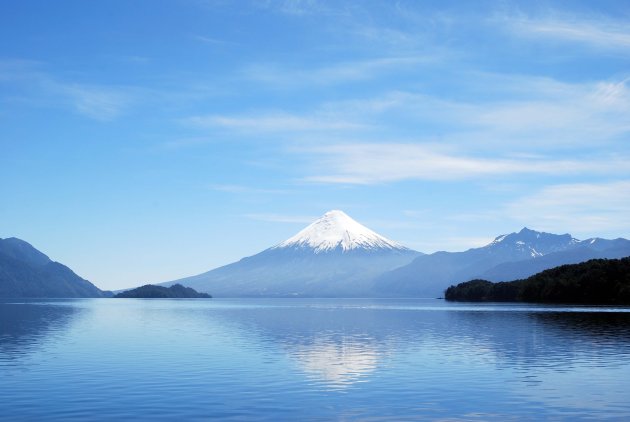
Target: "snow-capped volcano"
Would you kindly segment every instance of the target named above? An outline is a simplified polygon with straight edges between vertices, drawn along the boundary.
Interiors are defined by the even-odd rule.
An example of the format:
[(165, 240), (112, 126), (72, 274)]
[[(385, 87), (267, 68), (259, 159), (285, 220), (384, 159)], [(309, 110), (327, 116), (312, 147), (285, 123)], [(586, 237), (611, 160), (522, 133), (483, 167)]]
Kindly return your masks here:
[(489, 245), (460, 252), (438, 252), (428, 255), (409, 249), (378, 234), (357, 222), (341, 211), (334, 210), (326, 213), (292, 237), (254, 255), (198, 275), (161, 284), (168, 286), (177, 283), (217, 297), (393, 297), (397, 296), (418, 297), (434, 297), (441, 294), (449, 285), (477, 278), (499, 281), (523, 278), (545, 269), (568, 263), (575, 263), (594, 258), (618, 258), (630, 255), (630, 241), (625, 239), (611, 240), (596, 238), (579, 241), (569, 234), (557, 235), (523, 228), (520, 232), (498, 236)]
[(292, 237), (276, 245), (272, 249), (286, 248), (305, 249), (312, 249), (315, 253), (319, 253), (340, 250), (344, 252), (357, 249), (378, 250), (407, 250), (409, 249), (378, 234), (354, 220), (342, 211), (338, 210), (331, 210)]
[(333, 210), (328, 212), (291, 238), (252, 256), (202, 274), (162, 284), (168, 286), (177, 282), (202, 292), (210, 292), (214, 297), (239, 296), (270, 296), (365, 297), (370, 295), (374, 279), (384, 272), (407, 264), (420, 254), (380, 235), (357, 222), (341, 211)]

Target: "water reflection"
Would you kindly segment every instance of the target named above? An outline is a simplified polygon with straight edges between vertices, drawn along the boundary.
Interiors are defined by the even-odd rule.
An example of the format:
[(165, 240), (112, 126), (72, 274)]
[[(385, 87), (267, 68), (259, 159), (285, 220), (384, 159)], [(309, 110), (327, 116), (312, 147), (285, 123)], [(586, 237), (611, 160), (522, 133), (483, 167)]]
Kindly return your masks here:
[(329, 338), (318, 338), (309, 346), (297, 345), (289, 350), (289, 354), (299, 363), (301, 368), (311, 377), (321, 382), (330, 388), (337, 389), (343, 388), (359, 381), (376, 369), (379, 356), (378, 350), (369, 343), (356, 340), (350, 337), (344, 337), (335, 341)]
[(35, 301), (31, 302), (19, 302), (1, 301), (0, 306), (0, 363), (12, 360), (28, 354), (39, 347), (51, 336), (62, 334), (67, 330), (68, 326), (72, 321), (82, 310), (74, 306), (66, 306), (60, 302), (41, 304)]
[(514, 306), (481, 305), (453, 306), (437, 302), (360, 300), (217, 300), (209, 301), (95, 300), (0, 305), (0, 396), (4, 397), (0, 412), (30, 420), (46, 418), (86, 420), (100, 414), (102, 420), (128, 419), (142, 415), (147, 419), (267, 419), (272, 420), (333, 419), (432, 420), (445, 419), (484, 420), (529, 419), (603, 419), (630, 420), (630, 405), (627, 401), (630, 376), (630, 313), (572, 312), (566, 309), (522, 305)]
[(578, 361), (582, 364), (594, 365), (598, 364), (615, 365), (630, 357), (630, 313), (590, 312), (551, 312), (534, 310), (530, 312), (454, 312), (450, 314), (451, 322), (446, 329), (451, 336), (447, 343), (449, 347), (457, 348), (466, 347), (472, 350), (492, 353), (497, 365), (520, 368), (545, 367), (559, 371), (567, 371)]
[(306, 307), (278, 307), (230, 310), (221, 313), (221, 317), (231, 324), (236, 324), (237, 329), (245, 332), (244, 336), (266, 344), (263, 348), (271, 348), (281, 350), (307, 377), (320, 386), (332, 389), (342, 389), (362, 380), (378, 367), (380, 358), (385, 354), (385, 327), (382, 320), (373, 313), (362, 310), (306, 306)]
[[(602, 312), (552, 312), (539, 307), (512, 312), (508, 309), (483, 311), (483, 305), (472, 310), (445, 307), (427, 310), (420, 306), (401, 309), (382, 306), (377, 301), (355, 306), (338, 306), (334, 303), (295, 307), (276, 307), (230, 310), (221, 315), (246, 332), (245, 336), (267, 343), (273, 343), (272, 347), (281, 350), (294, 361), (305, 374), (326, 387), (336, 389), (349, 387), (358, 382), (368, 381), (393, 356), (411, 356), (417, 359), (409, 364), (416, 365), (422, 359), (430, 363), (449, 355), (452, 363), (490, 364), (498, 368), (529, 371), (539, 367), (558, 372), (565, 372), (577, 365), (623, 365), (630, 356), (630, 313)], [(536, 380), (530, 379), (523, 380), (530, 383)]]

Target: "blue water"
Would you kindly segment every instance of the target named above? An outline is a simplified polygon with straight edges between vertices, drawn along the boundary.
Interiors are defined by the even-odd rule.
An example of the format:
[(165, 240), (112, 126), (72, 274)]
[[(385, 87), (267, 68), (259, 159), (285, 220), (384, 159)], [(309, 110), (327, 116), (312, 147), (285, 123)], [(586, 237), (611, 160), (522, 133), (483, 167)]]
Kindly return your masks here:
[(560, 307), (492, 304), (466, 305), (427, 300), (242, 299), (180, 300), (89, 299), (85, 300), (0, 301), (0, 419), (31, 420), (200, 419), (273, 420), (630, 420), (630, 308)]

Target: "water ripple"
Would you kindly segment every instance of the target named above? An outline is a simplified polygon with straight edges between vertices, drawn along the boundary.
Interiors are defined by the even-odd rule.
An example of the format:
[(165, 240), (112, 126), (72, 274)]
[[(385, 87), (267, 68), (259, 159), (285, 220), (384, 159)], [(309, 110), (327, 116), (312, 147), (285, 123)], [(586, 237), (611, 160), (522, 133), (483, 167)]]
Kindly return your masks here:
[(627, 308), (508, 305), (454, 305), (434, 300), (284, 299), (188, 301), (94, 299), (90, 300), (0, 302), (0, 419), (51, 420), (177, 419), (268, 420), (306, 419), (325, 420), (523, 420), (549, 419), (570, 420), (621, 420), (630, 418), (627, 395), (630, 385), (630, 313)]

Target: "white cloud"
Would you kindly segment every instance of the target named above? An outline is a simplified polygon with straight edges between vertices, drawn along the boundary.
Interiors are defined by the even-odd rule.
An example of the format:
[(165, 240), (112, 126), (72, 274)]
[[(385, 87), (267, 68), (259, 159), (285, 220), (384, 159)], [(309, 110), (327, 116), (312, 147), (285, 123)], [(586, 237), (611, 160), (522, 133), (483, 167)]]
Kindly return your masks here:
[(596, 47), (628, 51), (630, 44), (630, 31), (627, 21), (620, 21), (607, 18), (586, 18), (556, 15), (540, 18), (518, 17), (503, 17), (501, 20), (509, 30), (524, 36), (571, 41), (591, 45)]
[(244, 69), (243, 74), (246, 78), (277, 87), (287, 87), (321, 85), (331, 85), (372, 79), (384, 74), (414, 69), (418, 65), (434, 62), (436, 58), (416, 56), (402, 56), (398, 57), (383, 57), (374, 59), (343, 62), (337, 63), (333, 65), (310, 68), (295, 69), (271, 64), (255, 64)]
[[(363, 131), (361, 137), (391, 136), (400, 131), (414, 131), (417, 139), (430, 139), (439, 136), (441, 141), (453, 145), (474, 146), (479, 149), (503, 150), (519, 147), (521, 152), (530, 152), (534, 149), (564, 148), (616, 142), (630, 131), (630, 96), (629, 79), (576, 84), (563, 83), (547, 78), (490, 74), (474, 74), (467, 77), (477, 81), (468, 87), (470, 96), (475, 96), (478, 89), (492, 96), (474, 101), (465, 99), (449, 99), (419, 92), (392, 91), (373, 97), (326, 102), (308, 112), (299, 114), (285, 111), (263, 110), (248, 114), (226, 115), (213, 114), (193, 116), (184, 120), (189, 124), (209, 128), (221, 128), (252, 132), (287, 132), (306, 135), (312, 131), (325, 132), (327, 140), (347, 138), (348, 131)], [(364, 129), (379, 129), (378, 133), (373, 130), (367, 134)]]
[(65, 81), (54, 77), (43, 70), (45, 64), (36, 62), (20, 60), (6, 60), (0, 62), (0, 82), (11, 82), (19, 93), (15, 98), (24, 103), (38, 106), (70, 108), (76, 112), (91, 118), (99, 120), (111, 120), (121, 115), (134, 102), (139, 90), (134, 87), (115, 86), (100, 84), (84, 84)]
[(0, 81), (11, 81), (13, 82), (21, 80), (31, 79), (33, 75), (37, 74), (44, 63), (38, 61), (19, 59), (2, 59), (0, 62)]
[(228, 184), (214, 184), (210, 186), (211, 189), (216, 191), (237, 194), (288, 194), (293, 192), (285, 189), (274, 189), (256, 188), (242, 185)]
[(630, 235), (630, 180), (622, 180), (609, 182), (564, 184), (548, 186), (536, 193), (513, 201), (505, 207), (505, 214), (511, 218), (539, 229), (553, 231), (566, 231), (578, 236), (589, 237), (611, 232), (613, 236)]
[(192, 38), (198, 41), (214, 46), (227, 46), (234, 45), (235, 43), (221, 39), (200, 35), (192, 35)]
[(431, 253), (439, 251), (450, 251), (455, 252), (460, 251), (464, 251), (468, 249), (481, 247), (489, 244), (493, 239), (492, 237), (470, 236), (437, 236), (433, 239), (417, 241), (417, 238), (411, 241), (403, 244), (415, 250), (427, 253)]
[[(628, 79), (616, 82), (606, 81), (584, 84), (555, 84), (547, 83), (531, 93), (532, 98), (499, 102), (487, 105), (478, 105), (475, 113), (470, 116), (482, 126), (498, 134), (521, 134), (542, 137), (541, 141), (573, 144), (611, 138), (630, 131), (630, 92), (627, 87)], [(534, 90), (540, 82), (534, 80), (532, 84), (520, 81)]]
[(311, 148), (308, 152), (314, 155), (313, 160), (317, 174), (307, 177), (307, 181), (323, 183), (356, 184), (372, 184), (411, 180), (458, 180), (500, 175), (523, 174), (544, 174), (553, 175), (607, 173), (627, 173), (630, 169), (630, 160), (622, 158), (612, 158), (580, 160), (486, 157), (480, 157), (455, 153), (440, 146), (423, 144), (379, 143), (370, 144), (350, 144), (332, 145), (319, 148)]
[(279, 223), (298, 223), (309, 224), (319, 217), (317, 216), (296, 216), (292, 215), (270, 214), (262, 214), (257, 213), (253, 214), (244, 214), (245, 217), (253, 220), (260, 221)]
[(362, 124), (340, 119), (334, 116), (324, 115), (316, 115), (304, 116), (286, 113), (264, 113), (256, 115), (240, 116), (210, 115), (195, 116), (185, 119), (185, 122), (200, 127), (220, 127), (242, 131), (265, 132), (283, 132), (337, 130), (352, 130), (361, 129), (367, 127)]
[(285, 14), (296, 15), (302, 15), (314, 13), (320, 13), (326, 10), (320, 1), (316, 0), (273, 0), (271, 1), (263, 2), (259, 4)]
[(159, 144), (154, 148), (157, 150), (176, 150), (196, 147), (209, 144), (216, 142), (214, 138), (208, 137), (186, 137), (184, 138), (179, 138), (173, 139), (163, 142)]
[(111, 120), (119, 116), (131, 103), (132, 99), (130, 95), (117, 88), (101, 86), (95, 86), (72, 84), (53, 83), (49, 84), (54, 92), (56, 92), (72, 105), (77, 112), (92, 118), (99, 120)]
[[(298, 16), (305, 16), (317, 14), (330, 14), (335, 11), (326, 5), (324, 1), (318, 0), (251, 0), (247, 1), (242, 1), (238, 3), (238, 10), (247, 11), (252, 8), (259, 10), (267, 11), (280, 14)], [(227, 0), (197, 0), (198, 5), (210, 10), (215, 10), (218, 8), (229, 8), (237, 3)]]
[[(413, 125), (422, 131), (425, 126), (438, 127), (432, 132), (440, 135), (444, 140), (453, 143), (474, 143), (480, 146), (502, 147), (506, 145), (527, 145), (545, 148), (552, 147), (571, 147), (577, 145), (590, 145), (596, 142), (608, 142), (630, 131), (630, 90), (628, 86), (628, 79), (575, 84), (563, 83), (547, 78), (490, 74), (472, 74), (466, 76), (468, 80), (474, 80), (466, 88), (474, 99), (451, 99), (415, 92), (393, 91), (379, 97), (326, 104), (323, 108), (329, 113), (355, 119), (361, 118), (376, 122), (382, 127), (387, 127), (387, 119), (395, 119), (396, 124), (401, 127)], [(482, 97), (491, 94), (491, 100)]]

